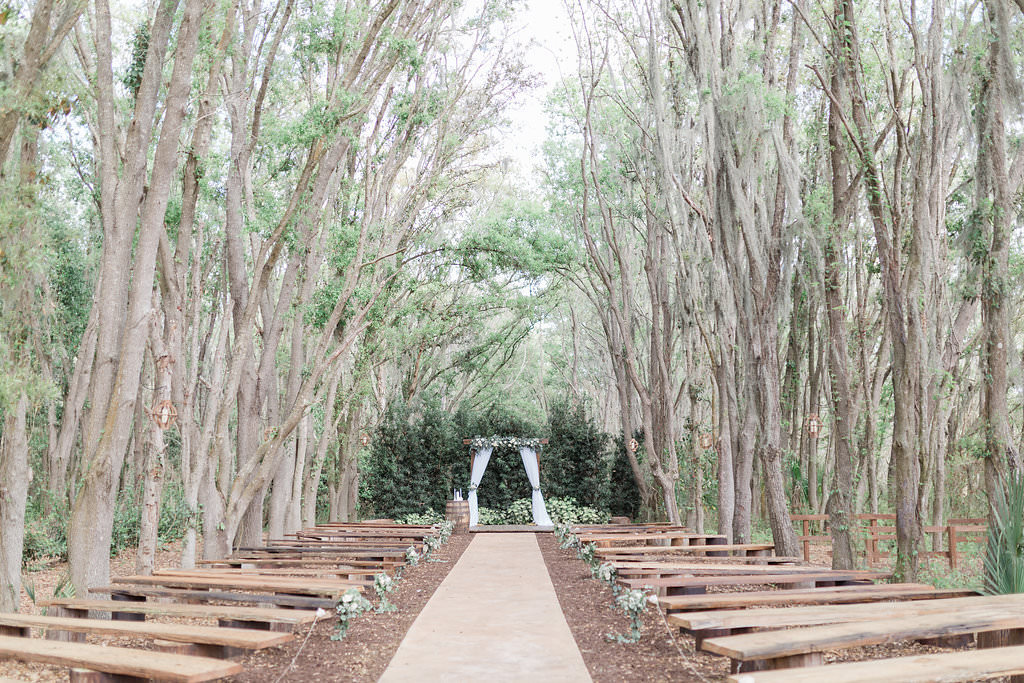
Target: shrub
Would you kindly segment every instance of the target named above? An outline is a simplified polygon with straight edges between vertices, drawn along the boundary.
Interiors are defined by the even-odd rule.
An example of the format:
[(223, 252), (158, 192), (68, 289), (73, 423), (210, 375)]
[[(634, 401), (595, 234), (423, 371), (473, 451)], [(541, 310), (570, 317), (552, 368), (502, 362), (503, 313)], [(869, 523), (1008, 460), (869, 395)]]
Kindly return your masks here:
[(509, 523), (506, 517), (505, 511), (482, 507), (478, 507), (479, 518), (478, 525), (504, 525)]
[(444, 514), (431, 509), (427, 509), (419, 513), (409, 513), (396, 519), (396, 523), (400, 524), (421, 525), (431, 525), (443, 523), (446, 520)]
[(610, 437), (599, 429), (596, 421), (584, 403), (564, 399), (551, 405), (548, 425), (549, 429), (550, 443), (544, 450), (543, 461), (545, 465), (545, 490), (550, 492), (553, 497), (571, 497), (585, 505), (598, 508), (607, 508), (610, 468)]
[(557, 523), (578, 524), (606, 524), (610, 519), (608, 512), (596, 509), (592, 507), (580, 505), (574, 498), (552, 498), (546, 501), (547, 510), (553, 522)]
[(998, 491), (994, 505), (995, 523), (990, 525), (988, 532), (988, 542), (984, 562), (985, 572), (983, 591), (990, 594), (1007, 594), (1024, 592), (1024, 477), (1014, 473)]

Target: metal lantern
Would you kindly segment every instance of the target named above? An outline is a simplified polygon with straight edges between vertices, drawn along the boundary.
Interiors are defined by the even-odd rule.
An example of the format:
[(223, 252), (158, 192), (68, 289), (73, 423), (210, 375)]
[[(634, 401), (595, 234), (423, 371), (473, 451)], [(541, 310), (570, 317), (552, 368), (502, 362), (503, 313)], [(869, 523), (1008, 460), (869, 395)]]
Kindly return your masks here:
[(705, 449), (711, 449), (714, 445), (715, 440), (714, 435), (710, 432), (705, 432), (700, 435), (700, 446)]
[(639, 442), (633, 437), (628, 444), (629, 450), (634, 453), (638, 450), (639, 446)]
[(807, 416), (805, 423), (808, 435), (815, 438), (819, 435), (823, 422), (815, 412)]
[(155, 424), (159, 429), (164, 430), (168, 429), (176, 423), (178, 413), (173, 403), (169, 400), (164, 400), (149, 411), (152, 418)]
[(371, 438), (368, 433), (363, 433), (360, 438), (360, 442), (363, 447), (370, 445)]

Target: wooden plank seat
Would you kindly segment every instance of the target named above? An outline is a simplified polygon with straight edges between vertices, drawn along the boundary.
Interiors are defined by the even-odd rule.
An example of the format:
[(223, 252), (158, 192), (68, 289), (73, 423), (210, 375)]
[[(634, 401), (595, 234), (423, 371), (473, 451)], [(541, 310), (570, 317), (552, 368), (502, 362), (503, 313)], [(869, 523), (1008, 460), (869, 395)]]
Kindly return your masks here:
[(847, 585), (889, 578), (892, 572), (879, 572), (860, 570), (843, 571), (830, 570), (818, 572), (775, 573), (763, 573), (720, 575), (672, 575), (655, 578), (619, 578), (618, 582), (629, 588), (642, 588), (649, 586), (660, 590), (664, 589), (670, 594), (684, 594), (705, 593), (708, 586), (767, 585), (793, 585), (804, 588), (829, 587), (839, 585)]
[(216, 559), (199, 561), (197, 564), (214, 567), (219, 566), (242, 567), (242, 566), (280, 568), (295, 567), (299, 568), (306, 567), (314, 568), (319, 567), (336, 567), (344, 569), (389, 570), (404, 563), (404, 561), (391, 560), (381, 561), (350, 559), (342, 561), (326, 558), (308, 558), (298, 557), (291, 559), (286, 557), (258, 558), (229, 557)]
[(830, 588), (751, 591), (659, 597), (659, 603), (664, 610), (669, 613), (682, 611), (732, 609), (772, 605), (842, 604), (877, 601), (931, 599), (972, 595), (974, 591), (960, 590), (938, 590), (927, 584), (900, 583), (844, 586)]
[(745, 673), (731, 676), (729, 680), (739, 683), (819, 683), (824, 680), (830, 683), (880, 683), (935, 682), (950, 683), (962, 681), (977, 681), (1024, 674), (1024, 645), (986, 649), (926, 654), (876, 660), (833, 664), (817, 667)]
[(253, 556), (258, 557), (264, 557), (281, 555), (337, 557), (368, 558), (378, 559), (389, 558), (404, 558), (406, 550), (394, 548), (350, 548), (334, 547), (327, 545), (278, 545), (249, 548), (238, 548), (232, 556), (239, 557)]
[(370, 578), (366, 578), (367, 573), (363, 572), (361, 578), (354, 578), (334, 576), (328, 576), (321, 570), (311, 570), (309, 574), (301, 575), (284, 573), (278, 574), (262, 570), (252, 569), (223, 569), (206, 568), (194, 570), (171, 569), (167, 570), (156, 570), (153, 575), (160, 577), (188, 577), (192, 578), (225, 577), (256, 581), (267, 580), (274, 581), (295, 579), (323, 581), (338, 581), (345, 585), (368, 588), (373, 586), (373, 572), (368, 573)]
[(670, 576), (680, 574), (703, 575), (767, 574), (779, 573), (790, 574), (802, 574), (819, 573), (826, 570), (821, 567), (799, 565), (795, 566), (781, 565), (771, 566), (740, 564), (697, 563), (680, 562), (648, 563), (633, 563), (613, 561), (612, 565), (616, 569), (618, 576), (628, 578)]
[(38, 602), (40, 606), (60, 608), (72, 617), (87, 618), (94, 613), (111, 615), (112, 621), (129, 621), (138, 623), (148, 616), (217, 620), (223, 625), (266, 631), (286, 632), (311, 623), (316, 620), (316, 612), (307, 610), (248, 607), (233, 605), (204, 605), (117, 600), (45, 599)]
[[(104, 678), (92, 677), (92, 681), (101, 680), (126, 682), (151, 680), (184, 683), (197, 683), (221, 678), (241, 673), (243, 667), (236, 662), (206, 657), (78, 643), (71, 643), (42, 639), (0, 636), (0, 659), (9, 659), (24, 662), (33, 662), (87, 670), (106, 674)], [(71, 680), (76, 681), (74, 674)]]
[(237, 590), (270, 593), (280, 593), (337, 598), (346, 591), (353, 588), (359, 591), (363, 591), (363, 585), (349, 581), (320, 579), (316, 581), (302, 578), (274, 577), (262, 577), (182, 576), (153, 574), (153, 576), (130, 576), (113, 578), (112, 583), (117, 584), (144, 585), (148, 586)]
[(175, 643), (174, 647), (158, 646), (179, 653), (223, 658), (237, 655), (244, 651), (258, 650), (283, 644), (293, 639), (292, 633), (264, 630), (131, 621), (119, 621), (84, 618), (0, 613), (0, 627), (6, 631), (5, 635), (15, 635), (14, 631), (21, 631), (20, 635), (27, 637), (31, 628), (53, 631), (74, 633), (73, 641), (84, 642), (86, 633), (120, 636), (131, 636)]
[(934, 591), (936, 598), (902, 602), (880, 601), (842, 605), (821, 605), (671, 613), (667, 617), (668, 622), (695, 637), (699, 646), (705, 637), (729, 635), (733, 632), (745, 632), (752, 629), (763, 630), (787, 628), (834, 623), (877, 620), (892, 617), (953, 611), (965, 606), (971, 607), (979, 604), (979, 600), (987, 600), (997, 606), (1001, 600), (991, 598), (967, 597), (942, 598), (942, 592)]
[(236, 567), (212, 566), (203, 570), (214, 574), (230, 576), (255, 575), (277, 577), (275, 576), (339, 578), (352, 581), (367, 581), (367, 585), (372, 585), (373, 577), (381, 573), (388, 573), (382, 568), (358, 568), (333, 565), (328, 565), (320, 567)]
[(1002, 595), (998, 605), (983, 598), (972, 598), (977, 604), (973, 607), (964, 606), (952, 612), (890, 617), (873, 621), (841, 623), (709, 638), (702, 642), (703, 650), (728, 657), (732, 660), (733, 672), (748, 668), (780, 669), (823, 664), (823, 652), (908, 640), (921, 640), (1004, 631), (1020, 632), (1024, 627), (1024, 595)]
[(583, 542), (599, 542), (608, 541), (612, 542), (634, 540), (650, 541), (659, 540), (672, 540), (676, 539), (706, 541), (706, 540), (727, 539), (725, 535), (713, 534), (701, 534), (683, 531), (664, 531), (666, 532), (624, 533), (587, 532), (576, 535)]
[(596, 549), (597, 554), (604, 557), (614, 557), (620, 555), (636, 555), (651, 556), (685, 554), (724, 553), (738, 552), (745, 553), (756, 553), (767, 554), (774, 549), (774, 544), (749, 543), (745, 544), (705, 545), (687, 546), (624, 546), (601, 548)]
[(178, 588), (135, 586), (110, 586), (90, 588), (90, 594), (109, 594), (113, 600), (132, 601), (142, 601), (148, 598), (179, 600), (194, 603), (220, 602), (279, 606), (283, 607), (314, 610), (318, 608), (333, 609), (336, 605), (336, 599), (304, 595), (294, 595), (283, 593), (254, 593), (214, 590), (194, 590)]

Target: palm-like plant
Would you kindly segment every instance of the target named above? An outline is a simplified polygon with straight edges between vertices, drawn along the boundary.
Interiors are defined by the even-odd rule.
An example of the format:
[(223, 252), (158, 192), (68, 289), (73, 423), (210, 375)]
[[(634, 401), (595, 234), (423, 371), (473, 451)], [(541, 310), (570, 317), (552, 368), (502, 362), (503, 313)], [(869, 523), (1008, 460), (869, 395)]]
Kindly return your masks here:
[(1024, 476), (1013, 472), (998, 491), (993, 507), (994, 523), (989, 525), (986, 554), (984, 562), (985, 572), (983, 591), (990, 594), (1024, 593)]

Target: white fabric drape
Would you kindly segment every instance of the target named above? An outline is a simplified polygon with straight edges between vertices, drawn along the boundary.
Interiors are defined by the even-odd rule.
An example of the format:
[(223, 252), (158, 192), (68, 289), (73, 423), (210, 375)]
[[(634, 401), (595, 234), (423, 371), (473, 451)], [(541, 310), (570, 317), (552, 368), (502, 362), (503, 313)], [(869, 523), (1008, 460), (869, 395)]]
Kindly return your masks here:
[(554, 526), (548, 514), (541, 491), (539, 467), (536, 451), (532, 448), (522, 446), (519, 451), (532, 488), (532, 511), (534, 523), (539, 526)]
[(478, 511), (478, 506), (477, 489), (486, 470), (493, 448), (492, 446), (484, 446), (478, 450), (473, 461), (471, 473), (471, 484), (468, 495), (470, 518), (469, 525), (472, 527), (478, 525), (479, 516)]

